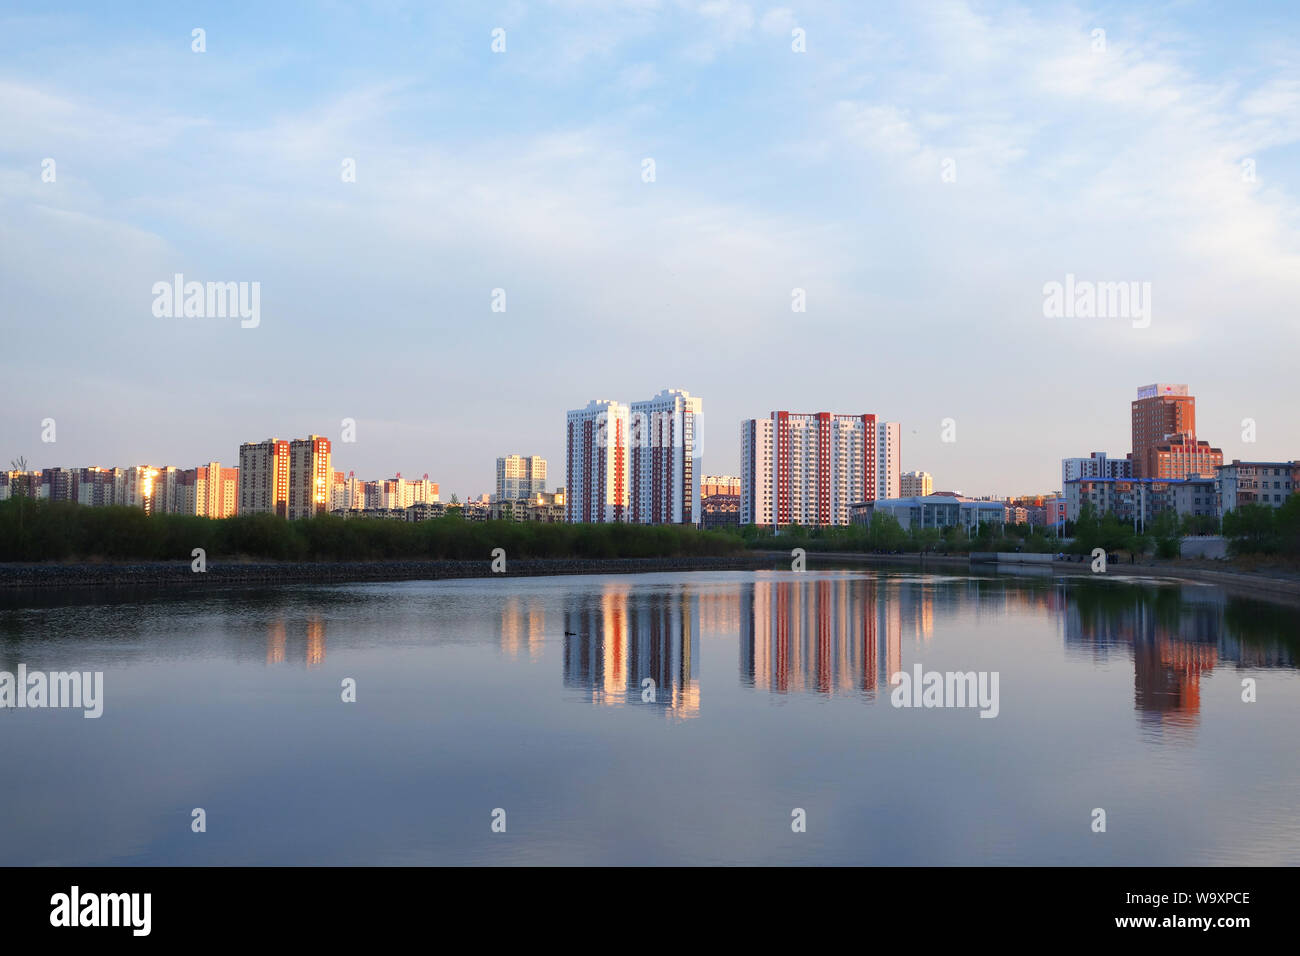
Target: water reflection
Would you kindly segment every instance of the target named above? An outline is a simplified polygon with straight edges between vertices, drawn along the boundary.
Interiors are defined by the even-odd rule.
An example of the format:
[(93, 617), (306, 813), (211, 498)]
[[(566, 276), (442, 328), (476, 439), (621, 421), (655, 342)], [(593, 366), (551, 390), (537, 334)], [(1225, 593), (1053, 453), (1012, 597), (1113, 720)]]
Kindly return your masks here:
[(1067, 652), (1103, 664), (1115, 653), (1129, 655), (1134, 665), (1134, 707), (1147, 730), (1187, 731), (1199, 723), (1201, 708), (1201, 678), (1220, 666), (1237, 669), (1296, 668), (1295, 645), (1285, 635), (1294, 634), (1294, 612), (1283, 606), (1239, 599), (1209, 587), (1144, 587), (1137, 584), (1108, 584), (1086, 581), (1075, 584), (1063, 614)]
[[(276, 613), (266, 624), (266, 664), (271, 665), (287, 663), (287, 650), (291, 621), (282, 613)], [(325, 640), (326, 626), (325, 620), (320, 614), (309, 614), (305, 620), (305, 646), (303, 652), (303, 661), (307, 668), (317, 667), (324, 662), (326, 654)]]
[[(1288, 730), (1300, 719), (1295, 604), (1264, 602), (1167, 582), (820, 570), (430, 581), (44, 598), (33, 605), (0, 593), (0, 669), (104, 671), (104, 717), (87, 721), (74, 709), (0, 712), (0, 762), (41, 772), (12, 775), (0, 811), (23, 824), (6, 832), (0, 864), (280, 865), (554, 863), (923, 864), (1282, 865), (1298, 859), (1300, 767)], [(906, 712), (890, 707), (889, 674), (920, 664), (929, 670), (999, 670), (1002, 702), (998, 720), (980, 720), (972, 711)], [(221, 800), (222, 840), (190, 840), (188, 809), (201, 799)], [(1130, 822), (1121, 840), (1099, 840), (1087, 827), (1087, 810), (1101, 804)], [(524, 824), (507, 844), (490, 835), (483, 807), (515, 806)], [(802, 805), (817, 822), (804, 838), (789, 839), (788, 810)], [(353, 676), (367, 689), (357, 705), (342, 703), (339, 682)], [(1258, 678), (1260, 704), (1242, 705), (1240, 677)]]
[(700, 597), (688, 586), (677, 589), (646, 591), (624, 582), (610, 582), (597, 596), (575, 595), (564, 608), (564, 686), (582, 690), (595, 703), (613, 705), (635, 702), (654, 704), (672, 716), (686, 718), (697, 716), (700, 705), (698, 662), (700, 623)]
[(546, 622), (545, 607), (541, 600), (535, 595), (525, 599), (515, 594), (506, 598), (502, 605), (500, 625), (500, 639), (503, 650), (511, 657), (517, 657), (524, 653), (531, 659), (536, 659), (541, 655), (546, 636)]
[[(851, 695), (870, 701), (889, 694), (890, 676), (921, 661), (937, 630), (961, 633), (985, 623), (1011, 619), (1037, 620), (1044, 635), (1063, 635), (1066, 659), (1102, 666), (1126, 658), (1133, 670), (1134, 708), (1144, 730), (1176, 734), (1194, 729), (1201, 717), (1201, 679), (1216, 668), (1295, 667), (1295, 647), (1278, 636), (1290, 628), (1288, 608), (1229, 596), (1218, 589), (1075, 579), (1033, 582), (992, 577), (948, 578), (803, 575), (753, 580), (720, 591), (688, 584), (651, 592), (623, 581), (606, 582), (598, 592), (573, 593), (564, 610), (563, 682), (598, 703), (612, 705), (641, 701), (647, 678), (654, 680), (658, 704), (670, 712), (687, 717), (699, 712), (698, 641), (701, 633), (738, 638), (740, 684), (775, 694)], [(526, 632), (534, 656), (546, 624), (541, 610), (509, 601), (503, 614), (502, 641), (513, 654)]]

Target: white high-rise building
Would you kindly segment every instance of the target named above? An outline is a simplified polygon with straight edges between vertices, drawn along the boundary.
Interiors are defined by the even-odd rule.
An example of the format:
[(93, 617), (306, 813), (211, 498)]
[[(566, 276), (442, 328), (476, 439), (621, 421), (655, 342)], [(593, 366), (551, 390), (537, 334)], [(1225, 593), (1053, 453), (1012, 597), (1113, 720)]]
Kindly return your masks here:
[(769, 419), (755, 419), (742, 422), (741, 449), (741, 481), (740, 524), (771, 526), (773, 522), (772, 450), (773, 422)]
[(526, 498), (531, 498), (546, 491), (547, 471), (547, 460), (538, 456), (508, 455), (497, 459), (496, 470), (496, 500), (501, 501), (513, 501)]
[(566, 425), (566, 478), (565, 521), (587, 523), (622, 522), (629, 519), (629, 466), (628, 451), (630, 412), (628, 405), (612, 400), (592, 400), (585, 408), (568, 411)]
[(700, 463), (697, 456), (699, 450), (702, 400), (682, 389), (665, 389), (650, 400), (631, 403), (630, 410), (629, 520), (643, 524), (698, 524), (700, 520)]
[(878, 422), (875, 415), (802, 414), (776, 410), (768, 420), (750, 420), (742, 423), (742, 466), (741, 523), (768, 525), (849, 525), (851, 504), (900, 496), (901, 427), (897, 422)]
[(901, 497), (901, 425), (897, 422), (876, 422), (876, 444), (877, 462), (876, 475), (877, 483), (876, 492), (873, 497), (875, 500)]

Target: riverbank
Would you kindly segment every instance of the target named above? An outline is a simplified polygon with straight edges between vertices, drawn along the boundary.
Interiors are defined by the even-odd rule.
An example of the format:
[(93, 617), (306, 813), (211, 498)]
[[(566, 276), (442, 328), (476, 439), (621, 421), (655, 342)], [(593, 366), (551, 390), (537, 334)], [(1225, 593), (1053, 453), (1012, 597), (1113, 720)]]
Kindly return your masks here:
[[(493, 577), (492, 561), (425, 560), (421, 561), (293, 562), (211, 561), (203, 574), (192, 571), (190, 562), (160, 562), (0, 564), (0, 591), (68, 589), (261, 587), (285, 584), (328, 584)], [(739, 570), (790, 570), (791, 554), (783, 551), (754, 551), (725, 557), (512, 559), (506, 561), (505, 577)], [(1110, 565), (1109, 574), (1118, 577), (1148, 577), (1208, 584), (1259, 595), (1300, 597), (1300, 572), (1285, 568), (1262, 567), (1255, 570), (1216, 567), (1217, 562), (1166, 562)], [(852, 552), (807, 552), (808, 568), (857, 564), (946, 574), (973, 570), (967, 555), (883, 554)], [(977, 564), (973, 568), (983, 573), (1039, 573), (1057, 576), (1092, 576), (1090, 562), (1054, 561), (1049, 564), (1029, 565)]]
[[(1223, 588), (1266, 596), (1286, 595), (1300, 597), (1300, 571), (1286, 566), (1243, 562), (1239, 563), (1202, 560), (1181, 560), (1159, 561), (1149, 559), (1140, 563), (1114, 563), (1108, 566), (1108, 574), (1127, 577), (1148, 577), (1218, 585)], [(851, 562), (943, 572), (959, 568), (972, 568), (968, 555), (902, 554), (892, 555), (846, 552), (810, 552), (807, 556), (810, 567), (826, 562), (837, 563)], [(1053, 561), (1041, 564), (1012, 564), (982, 563), (972, 566), (979, 570), (992, 573), (1033, 573), (1037, 570), (1055, 575), (1092, 576), (1091, 558), (1079, 561)], [(790, 561), (789, 553), (764, 551), (773, 560)]]
[[(324, 584), (375, 581), (432, 580), (497, 576), (490, 560), (472, 561), (439, 560), (435, 561), (292, 562), (208, 562), (206, 572), (193, 572), (190, 562), (153, 562), (54, 564), (0, 564), (0, 589), (45, 588), (183, 587), (188, 588), (264, 586), (291, 583)], [(748, 570), (774, 567), (772, 557), (754, 553), (725, 557), (638, 558), (606, 559), (507, 559), (504, 577), (591, 574), (617, 574), (717, 570)]]
[[(1216, 585), (1228, 590), (1246, 592), (1265, 597), (1285, 595), (1300, 598), (1300, 575), (1282, 569), (1274, 573), (1263, 570), (1254, 571), (1205, 568), (1197, 564), (1183, 564), (1172, 561), (1148, 564), (1113, 564), (1109, 566), (1107, 574), (1128, 577), (1148, 577)], [(1051, 566), (1054, 573), (1076, 576), (1088, 576), (1092, 574), (1089, 563), (1054, 562)]]

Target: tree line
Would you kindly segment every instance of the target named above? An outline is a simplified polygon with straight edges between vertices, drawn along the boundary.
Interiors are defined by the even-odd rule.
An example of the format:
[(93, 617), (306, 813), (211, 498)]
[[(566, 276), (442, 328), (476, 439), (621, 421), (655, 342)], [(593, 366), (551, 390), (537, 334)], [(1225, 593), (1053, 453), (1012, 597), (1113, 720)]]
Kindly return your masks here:
[(121, 506), (93, 507), (62, 501), (14, 498), (0, 502), (0, 562), (127, 560), (190, 560), (193, 548), (203, 548), (209, 560), (242, 558), (287, 561), (420, 560), (487, 560), (494, 548), (504, 548), (509, 558), (612, 558), (724, 556), (744, 550), (738, 536), (683, 526), (472, 521), (455, 514), (422, 522), (326, 516), (294, 521), (268, 514), (238, 515), (221, 519), (170, 514), (148, 514), (141, 508)]

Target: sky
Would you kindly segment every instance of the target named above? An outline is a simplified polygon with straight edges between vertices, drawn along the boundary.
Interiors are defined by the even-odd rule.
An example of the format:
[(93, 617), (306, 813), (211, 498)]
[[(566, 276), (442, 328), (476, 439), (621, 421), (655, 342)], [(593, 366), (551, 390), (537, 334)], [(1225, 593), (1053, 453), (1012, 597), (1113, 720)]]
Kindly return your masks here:
[[(779, 410), (876, 415), (902, 424), (902, 469), (930, 471), (938, 488), (1004, 496), (1060, 489), (1060, 458), (1130, 450), (1130, 401), (1149, 382), (1187, 383), (1197, 399), (1198, 434), (1233, 459), (1300, 458), (1295, 388), (1300, 362), (1300, 10), (1294, 3), (751, 3), (738, 0), (559, 0), (530, 3), (0, 3), (0, 464), (24, 454), (30, 467), (237, 464), (240, 442), (321, 434), (333, 439), (334, 467), (367, 479), (430, 474), (447, 498), (492, 491), (498, 455), (546, 456), (553, 486), (563, 481), (565, 412), (600, 397), (636, 402), (673, 386), (703, 397), (702, 471), (738, 474), (741, 421)], [(259, 324), (245, 329), (238, 318), (156, 316), (154, 286), (179, 273), (188, 281), (259, 283)], [(1150, 315), (1048, 315), (1046, 287), (1130, 281), (1149, 293)]]

